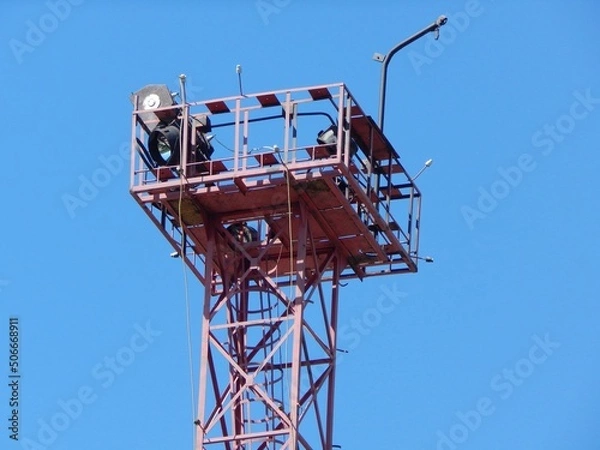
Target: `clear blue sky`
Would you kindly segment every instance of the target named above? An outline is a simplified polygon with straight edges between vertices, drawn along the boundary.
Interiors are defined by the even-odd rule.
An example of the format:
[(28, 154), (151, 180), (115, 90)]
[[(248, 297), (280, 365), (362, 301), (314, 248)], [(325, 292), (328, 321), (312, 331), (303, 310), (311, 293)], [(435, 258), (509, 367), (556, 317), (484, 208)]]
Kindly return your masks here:
[[(429, 157), (436, 162), (418, 181), (424, 196), (421, 249), (437, 261), (412, 275), (353, 282), (343, 293), (339, 347), (349, 349), (338, 371), (335, 442), (347, 449), (599, 449), (600, 388), (598, 238), (599, 203), (596, 182), (600, 168), (600, 50), (597, 21), (600, 5), (596, 0), (398, 2), (265, 0), (261, 10), (255, 1), (78, 1), (4, 1), (0, 35), (3, 168), (0, 183), (4, 192), (0, 268), (1, 399), (8, 399), (8, 319), (18, 315), (21, 329), (20, 444), (8, 439), (9, 400), (0, 400), (1, 449), (191, 449), (189, 389), (181, 263), (169, 258), (170, 247), (128, 194), (129, 175), (126, 161), (74, 211), (65, 208), (64, 195), (78, 196), (83, 182), (103, 167), (102, 159), (121, 154), (130, 137), (130, 93), (149, 83), (164, 83), (176, 90), (179, 73), (187, 73), (193, 100), (237, 94), (236, 64), (242, 64), (247, 93), (345, 81), (365, 110), (376, 116), (380, 65), (370, 59), (445, 14), (451, 19), (435, 46), (428, 36), (397, 55), (390, 66), (386, 133), (414, 174)], [(56, 418), (62, 404), (80, 395), (88, 402), (66, 425)], [(403, 293), (393, 311), (378, 312), (376, 299), (386, 289)], [(42, 446), (22, 445), (25, 438), (38, 442), (42, 424), (53, 420), (61, 429)], [(128, 367), (111, 369), (105, 360), (119, 353), (136, 356)], [(192, 313), (199, 318), (200, 286), (191, 278)], [(135, 337), (149, 323), (155, 335)]]

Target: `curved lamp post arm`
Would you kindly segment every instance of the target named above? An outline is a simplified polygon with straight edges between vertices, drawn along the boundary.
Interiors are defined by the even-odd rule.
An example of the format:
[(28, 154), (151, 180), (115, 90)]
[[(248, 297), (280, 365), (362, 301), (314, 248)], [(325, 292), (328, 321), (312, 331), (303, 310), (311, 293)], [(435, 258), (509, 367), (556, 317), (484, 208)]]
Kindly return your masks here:
[(384, 55), (376, 53), (374, 59), (383, 63), (382, 67), (380, 87), (379, 116), (379, 127), (383, 132), (386, 93), (387, 75), (388, 66), (393, 56), (398, 52), (413, 42), (419, 39), (428, 33), (438, 31), (440, 27), (446, 24), (448, 20), (447, 17), (442, 15), (433, 23), (417, 33), (396, 45), (388, 54)]

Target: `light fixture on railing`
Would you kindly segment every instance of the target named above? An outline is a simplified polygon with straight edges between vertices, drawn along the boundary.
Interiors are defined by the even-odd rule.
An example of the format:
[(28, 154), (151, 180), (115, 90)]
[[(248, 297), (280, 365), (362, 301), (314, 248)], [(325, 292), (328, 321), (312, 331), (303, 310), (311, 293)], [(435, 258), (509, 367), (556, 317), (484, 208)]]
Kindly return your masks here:
[[(180, 140), (181, 132), (181, 121), (177, 119), (168, 123), (159, 123), (151, 132), (148, 139), (148, 150), (154, 162), (159, 166), (174, 166), (180, 164), (181, 144)], [(192, 145), (191, 139), (188, 142), (188, 148), (190, 151), (190, 163), (197, 162), (201, 162), (209, 160), (214, 150), (209, 141), (215, 136), (205, 134), (197, 129), (195, 146)], [(191, 133), (188, 134), (191, 138)]]
[(412, 179), (414, 181), (428, 168), (432, 165), (433, 161), (433, 159), (430, 159), (425, 162), (423, 167), (420, 170)]
[(429, 256), (422, 257), (415, 255), (410, 256), (415, 259), (422, 260), (428, 263), (433, 263), (434, 261), (433, 257)]
[(149, 152), (154, 162), (159, 166), (169, 166), (179, 164), (180, 156), (180, 135), (181, 133), (179, 121), (174, 121), (168, 124), (160, 123), (153, 129), (148, 138), (148, 144)]
[[(337, 150), (336, 148), (338, 128), (335, 124), (328, 127), (327, 129), (319, 131), (317, 138), (317, 143), (321, 145), (328, 145), (326, 147), (330, 154), (335, 154)], [(350, 143), (350, 155), (351, 157), (356, 153), (357, 149), (357, 145), (351, 138)]]
[[(149, 157), (157, 167), (164, 166), (175, 166), (180, 163), (182, 146), (182, 120), (179, 114), (181, 110), (178, 108), (156, 111), (158, 109), (167, 108), (177, 105), (171, 92), (166, 85), (147, 85), (132, 95), (131, 99), (136, 109), (143, 112), (139, 113), (140, 120), (147, 126), (158, 120), (158, 124), (149, 132), (147, 144)], [(188, 150), (187, 163), (195, 163), (209, 160), (214, 150), (210, 142), (213, 136), (204, 134), (211, 131), (211, 125), (208, 116), (198, 116), (188, 122), (188, 137), (187, 146)], [(191, 139), (195, 134), (195, 139)]]

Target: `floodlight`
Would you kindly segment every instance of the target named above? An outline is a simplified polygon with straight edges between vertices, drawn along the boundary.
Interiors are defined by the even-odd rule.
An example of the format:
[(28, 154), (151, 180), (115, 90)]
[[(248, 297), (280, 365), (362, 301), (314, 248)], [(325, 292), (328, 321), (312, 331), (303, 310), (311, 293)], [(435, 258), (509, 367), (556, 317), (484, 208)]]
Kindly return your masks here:
[[(161, 122), (151, 132), (148, 139), (148, 149), (151, 157), (157, 166), (174, 166), (180, 164), (181, 148), (181, 120), (177, 119), (167, 123)], [(209, 141), (215, 136), (205, 134), (199, 130), (210, 130), (210, 124), (208, 120), (202, 126), (195, 129), (190, 121), (188, 129), (188, 133), (190, 137), (188, 140), (188, 148), (189, 152), (188, 163), (202, 162), (209, 160), (214, 150)], [(196, 134), (195, 145), (193, 145), (191, 137), (194, 130)]]
[[(324, 145), (335, 145), (337, 141), (337, 126), (333, 125), (325, 130), (320, 131), (317, 137), (317, 143)], [(332, 153), (336, 151), (334, 150)]]
[[(175, 95), (166, 85), (151, 84), (146, 86), (131, 95), (131, 100), (137, 111), (144, 111), (138, 113), (139, 118), (150, 131), (147, 143), (149, 156), (155, 166), (175, 166), (181, 163), (182, 137), (182, 122), (180, 114), (181, 109), (177, 107), (165, 110), (159, 110), (177, 105), (174, 99)], [(203, 115), (190, 119), (188, 129), (187, 146), (189, 153), (187, 159), (188, 163), (194, 163), (209, 160), (214, 150), (210, 143), (210, 138), (203, 133), (211, 131), (210, 121), (208, 117)]]
[(258, 241), (258, 233), (256, 229), (247, 225), (244, 221), (239, 223), (235, 223), (227, 227), (227, 231), (239, 242), (244, 244)]
[(176, 121), (169, 124), (159, 123), (150, 134), (148, 141), (148, 146), (150, 154), (154, 162), (159, 166), (170, 166), (179, 164), (180, 160), (180, 154), (181, 150), (180, 139), (181, 130), (178, 121)]
[[(332, 125), (324, 130), (319, 131), (317, 138), (317, 143), (323, 145), (327, 145), (327, 150), (332, 154), (336, 153), (336, 149), (338, 128), (337, 125)], [(357, 150), (357, 145), (352, 139), (350, 142), (350, 156), (353, 156)]]

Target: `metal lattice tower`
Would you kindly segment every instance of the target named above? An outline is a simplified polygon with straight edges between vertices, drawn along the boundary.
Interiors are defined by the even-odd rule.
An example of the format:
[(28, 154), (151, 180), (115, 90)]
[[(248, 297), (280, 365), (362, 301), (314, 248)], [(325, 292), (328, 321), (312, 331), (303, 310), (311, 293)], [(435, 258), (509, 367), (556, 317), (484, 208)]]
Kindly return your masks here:
[[(400, 162), (398, 154), (369, 115), (365, 114), (344, 84), (334, 84), (158, 107), (160, 102), (135, 97), (132, 130), (131, 194), (205, 287), (201, 328), (199, 389), (195, 449), (259, 450), (331, 449), (334, 444), (333, 421), (338, 306), (342, 280), (417, 271), (420, 204), (421, 194)], [(180, 136), (169, 136), (153, 146), (166, 151), (169, 143), (177, 142), (179, 154), (172, 161), (158, 156), (151, 143), (157, 125), (174, 122)], [(214, 153), (211, 142), (220, 142)]]

